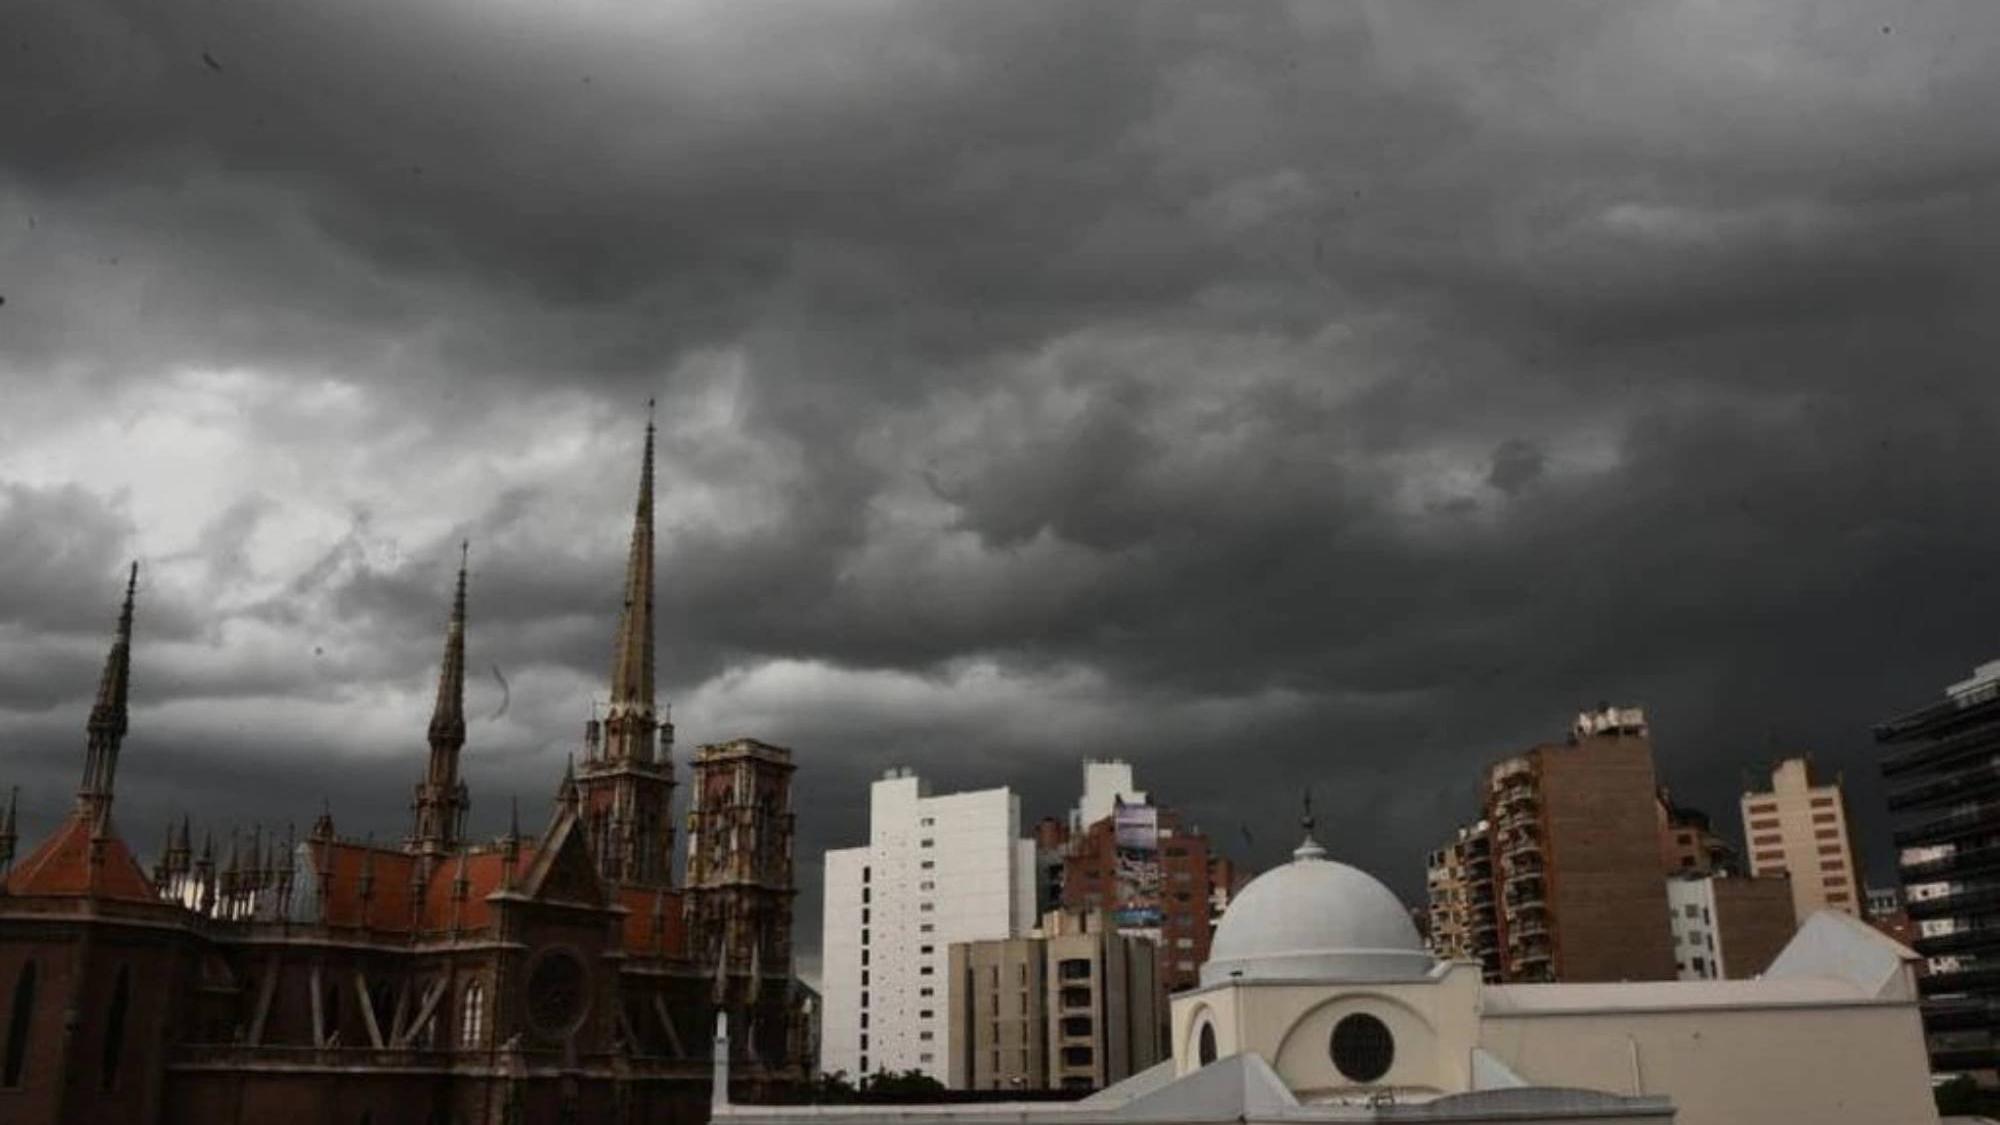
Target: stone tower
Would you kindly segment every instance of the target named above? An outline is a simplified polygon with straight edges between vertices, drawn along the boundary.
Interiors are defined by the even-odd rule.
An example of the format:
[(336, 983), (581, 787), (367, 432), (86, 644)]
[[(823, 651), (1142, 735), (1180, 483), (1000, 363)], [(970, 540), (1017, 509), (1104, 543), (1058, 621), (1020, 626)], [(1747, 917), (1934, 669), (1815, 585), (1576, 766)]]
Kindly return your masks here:
[(792, 760), (790, 750), (745, 738), (699, 747), (692, 762), (693, 794), (688, 823), (688, 852), (685, 883), (690, 955), (713, 971), (717, 1006), (743, 1010), (742, 1036), (757, 1051), (783, 1050), (777, 1043), (762, 1043), (762, 1037), (782, 1028), (787, 983), (791, 973), (794, 815), (791, 804)]

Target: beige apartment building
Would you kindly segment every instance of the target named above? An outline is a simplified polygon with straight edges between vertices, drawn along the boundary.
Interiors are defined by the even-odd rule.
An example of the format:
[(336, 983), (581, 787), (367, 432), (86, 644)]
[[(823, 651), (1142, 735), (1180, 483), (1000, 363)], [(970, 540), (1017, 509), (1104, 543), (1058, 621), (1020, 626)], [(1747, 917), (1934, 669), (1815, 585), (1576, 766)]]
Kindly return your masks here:
[(1103, 911), (1054, 911), (1045, 915), (1040, 928), (1023, 937), (953, 944), (949, 950), (951, 980), (949, 1016), (958, 1033), (949, 1066), (949, 1085), (955, 1089), (1098, 1089), (1124, 1079), (1164, 1059), (1165, 1006), (1156, 944), (1146, 938), (1119, 936)]
[(1781, 761), (1772, 771), (1769, 790), (1746, 792), (1741, 799), (1749, 871), (1756, 876), (1789, 873), (1796, 921), (1801, 923), (1816, 910), (1829, 907), (1859, 916), (1861, 898), (1847, 811), (1839, 778), (1828, 784), (1816, 784), (1807, 758), (1795, 757)]
[(1483, 819), (1457, 828), (1451, 841), (1427, 856), (1428, 926), (1425, 937), (1432, 952), (1445, 960), (1479, 960), (1487, 980), (1499, 980), (1500, 968), (1495, 884), (1493, 874), (1491, 824)]

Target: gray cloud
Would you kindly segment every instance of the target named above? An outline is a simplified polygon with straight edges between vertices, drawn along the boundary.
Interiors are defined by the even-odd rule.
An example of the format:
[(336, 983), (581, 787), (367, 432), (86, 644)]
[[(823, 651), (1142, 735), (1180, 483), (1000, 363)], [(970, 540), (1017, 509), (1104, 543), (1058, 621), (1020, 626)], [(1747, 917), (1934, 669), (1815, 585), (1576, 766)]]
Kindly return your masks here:
[(124, 817), (141, 848), (167, 812), (307, 820), (327, 793), (346, 827), (395, 834), (415, 769), (456, 542), (472, 539), (474, 666), (503, 668), (513, 699), (502, 720), (475, 722), (468, 761), (481, 831), (500, 827), (508, 794), (544, 799), (607, 668), (644, 398), (660, 400), (662, 672), (687, 744), (749, 732), (798, 746), (806, 854), (859, 835), (867, 777), (909, 763), (948, 785), (1017, 784), (1038, 812), (1069, 804), (1078, 756), (1114, 753), (1255, 862), (1283, 854), (1291, 799), (1302, 782), (1326, 799), (1330, 844), (1415, 895), (1421, 854), (1467, 811), (1479, 763), (1562, 729), (1570, 710), (1607, 698), (1652, 710), (1666, 779), (1726, 820), (1742, 770), (1796, 746), (1849, 773), (1877, 877), (1888, 859), (1866, 725), (1925, 698), (1991, 651), (1994, 353), (1997, 19), (1984, 4), (1527, 5), (1470, 26), (1447, 6), (627, 5), (568, 14), (528, 5), (161, 6), (107, 2), (26, 8), (1, 75), (0, 216), (0, 732), (39, 818), (62, 807), (124, 558), (146, 560)]

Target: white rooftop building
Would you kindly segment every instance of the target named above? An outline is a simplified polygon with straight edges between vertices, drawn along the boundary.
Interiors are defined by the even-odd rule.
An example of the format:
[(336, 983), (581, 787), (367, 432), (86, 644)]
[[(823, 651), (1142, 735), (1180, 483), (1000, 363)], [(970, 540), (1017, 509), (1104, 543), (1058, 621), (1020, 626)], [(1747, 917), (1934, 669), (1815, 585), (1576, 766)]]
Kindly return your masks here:
[(1425, 951), (1402, 905), (1381, 882), (1331, 859), (1309, 838), (1289, 863), (1255, 879), (1227, 909), (1199, 986), (1171, 997), (1171, 1060), (1078, 1102), (914, 1106), (717, 1106), (716, 1120), (755, 1125), (820, 1121), (1115, 1123), (1426, 1121), (1536, 1123), (1677, 1122), (1681, 1125), (1806, 1122), (1816, 1125), (1914, 1125), (1935, 1122), (1910, 951), (1845, 914), (1823, 911), (1811, 917), (1762, 977), (1748, 981), (1487, 985), (1474, 962), (1436, 960)]
[(946, 1081), (956, 1032), (950, 1021), (949, 947), (952, 943), (1017, 937), (1035, 926), (1034, 843), (1021, 837), (1019, 797), (1005, 788), (933, 796), (913, 770), (893, 769), (871, 786), (868, 844), (826, 852), (823, 915), (821, 1070), (852, 1075), (916, 1069)]
[(1147, 793), (1136, 789), (1133, 767), (1126, 761), (1114, 759), (1086, 759), (1083, 764), (1083, 791), (1078, 805), (1070, 811), (1070, 828), (1073, 834), (1082, 832), (1098, 821), (1112, 814), (1117, 804), (1147, 804)]

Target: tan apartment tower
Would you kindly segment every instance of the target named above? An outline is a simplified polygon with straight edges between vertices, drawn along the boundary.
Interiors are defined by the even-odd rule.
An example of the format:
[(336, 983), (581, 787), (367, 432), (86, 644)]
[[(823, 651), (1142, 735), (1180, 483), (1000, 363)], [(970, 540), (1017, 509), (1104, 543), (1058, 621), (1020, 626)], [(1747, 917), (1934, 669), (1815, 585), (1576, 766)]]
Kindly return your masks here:
[(1829, 907), (1860, 916), (1860, 894), (1848, 817), (1840, 779), (1817, 785), (1807, 757), (1792, 757), (1779, 762), (1772, 770), (1770, 789), (1744, 793), (1741, 802), (1750, 873), (1757, 876), (1789, 873), (1796, 920), (1801, 923), (1814, 911)]
[(1491, 826), (1485, 819), (1457, 828), (1452, 839), (1427, 857), (1427, 945), (1437, 957), (1452, 960), (1479, 960), (1485, 980), (1498, 981), (1501, 968), (1497, 941), (1498, 927), (1493, 870)]
[(1676, 971), (1668, 925), (1652, 746), (1643, 710), (1609, 707), (1578, 715), (1567, 743), (1544, 743), (1489, 767), (1484, 792), (1497, 889), (1501, 980), (1577, 982), (1674, 979)]
[(1052, 911), (1044, 916), (1040, 928), (1023, 937), (952, 944), (950, 948), (950, 1020), (959, 1030), (949, 1067), (951, 1088), (989, 1090), (1099, 1089), (1136, 1074), (1164, 1058), (1166, 1008), (1156, 943), (1146, 938), (1119, 935), (1104, 911)]

